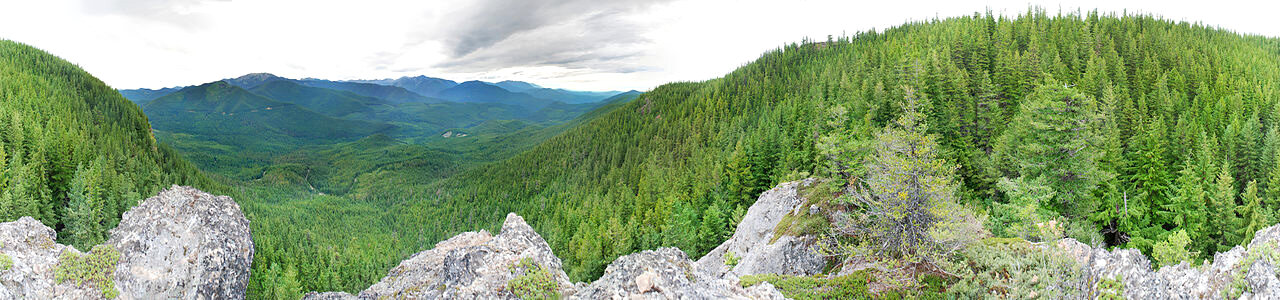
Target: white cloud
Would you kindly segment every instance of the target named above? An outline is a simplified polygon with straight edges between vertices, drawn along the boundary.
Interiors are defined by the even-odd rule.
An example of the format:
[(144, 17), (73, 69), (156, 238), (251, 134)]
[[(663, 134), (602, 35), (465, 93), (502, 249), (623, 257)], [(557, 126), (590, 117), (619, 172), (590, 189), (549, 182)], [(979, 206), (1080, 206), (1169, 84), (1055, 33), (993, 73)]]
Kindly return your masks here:
[[(868, 2), (799, 0), (795, 1), (726, 0), (628, 1), (620, 3), (593, 1), (475, 1), (463, 3), (405, 0), (344, 1), (272, 0), (244, 1), (204, 0), (0, 0), (0, 37), (37, 46), (77, 64), (117, 88), (157, 87), (196, 84), (253, 72), (271, 72), (282, 76), (345, 79), (426, 75), (458, 80), (526, 80), (548, 86), (581, 89), (648, 89), (668, 81), (713, 79), (757, 58), (763, 52), (806, 37), (816, 38), (889, 27), (909, 21), (970, 14), (990, 9), (1012, 15), (1027, 10), (1028, 1), (880, 1)], [(1077, 8), (1152, 13), (1176, 20), (1197, 21), (1245, 33), (1280, 36), (1280, 26), (1271, 15), (1280, 8), (1276, 2), (1108, 1), (1093, 0), (1067, 4), (1057, 1), (1031, 1), (1053, 12)]]

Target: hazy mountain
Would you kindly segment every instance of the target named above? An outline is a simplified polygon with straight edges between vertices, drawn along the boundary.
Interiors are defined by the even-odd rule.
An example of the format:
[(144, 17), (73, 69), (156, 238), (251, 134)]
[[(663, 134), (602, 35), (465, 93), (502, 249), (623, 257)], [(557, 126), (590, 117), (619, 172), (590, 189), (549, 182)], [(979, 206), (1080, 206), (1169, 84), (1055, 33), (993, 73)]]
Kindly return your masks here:
[(360, 95), (378, 98), (393, 103), (401, 103), (416, 102), (421, 103), (438, 102), (441, 100), (428, 97), (408, 90), (402, 87), (370, 83), (341, 81), (335, 81), (311, 78), (298, 80), (299, 83), (310, 86), (351, 92)]
[(535, 84), (530, 83), (521, 81), (517, 81), (505, 80), (507, 81), (502, 81), (492, 84), (513, 92), (524, 92), (530, 90), (542, 88)]
[(348, 82), (369, 83), (383, 85), (400, 87), (405, 89), (425, 96), (432, 97), (437, 96), (440, 91), (456, 86), (458, 83), (451, 80), (444, 79), (425, 76), (421, 76), (405, 77), (394, 79), (364, 80), (352, 80)]
[(170, 88), (152, 89), (133, 89), (119, 90), (122, 96), (131, 101), (141, 106), (155, 99), (180, 90), (186, 87), (168, 87)]
[(536, 109), (544, 107), (555, 101), (536, 97), (528, 94), (512, 92), (495, 85), (479, 81), (466, 81), (454, 87), (441, 91), (440, 96), (445, 99), (458, 102), (485, 103), (499, 103), (517, 105)]

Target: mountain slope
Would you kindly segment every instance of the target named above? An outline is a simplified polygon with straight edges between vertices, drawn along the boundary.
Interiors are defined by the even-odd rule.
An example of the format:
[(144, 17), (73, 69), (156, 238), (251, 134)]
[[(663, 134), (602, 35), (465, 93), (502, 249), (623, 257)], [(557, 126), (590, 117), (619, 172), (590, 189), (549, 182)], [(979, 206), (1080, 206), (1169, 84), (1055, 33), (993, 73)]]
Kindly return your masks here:
[(309, 110), (299, 105), (269, 99), (222, 81), (187, 88), (154, 100), (144, 108), (162, 139), (173, 144), (189, 158), (207, 171), (225, 172), (229, 170), (240, 170), (244, 165), (268, 161), (272, 153), (285, 153), (300, 145), (329, 143), (353, 140), (375, 133), (393, 130), (395, 126), (372, 122), (332, 118)]
[(410, 91), (400, 87), (368, 83), (334, 81), (308, 78), (299, 80), (299, 83), (309, 86), (351, 92), (360, 95), (382, 99), (391, 103), (429, 103), (440, 102), (440, 100), (424, 96)]
[(163, 96), (180, 90), (185, 87), (171, 87), (167, 88), (164, 88), (152, 90), (152, 89), (140, 89), (118, 90), (124, 97), (140, 106), (143, 106), (150, 101)]
[(457, 85), (455, 81), (444, 79), (424, 76), (420, 76), (408, 77), (408, 76), (395, 79), (365, 80), (353, 80), (349, 82), (368, 83), (400, 87), (419, 94), (430, 97), (435, 97), (441, 91)]
[(496, 103), (514, 105), (535, 109), (539, 109), (552, 103), (553, 101), (532, 96), (527, 94), (512, 92), (497, 86), (487, 83), (479, 81), (467, 81), (445, 90), (439, 93), (440, 97), (451, 101), (471, 103)]
[(536, 88), (522, 91), (522, 93), (528, 94), (535, 97), (546, 99), (550, 99), (561, 102), (573, 104), (586, 103), (594, 103), (621, 93), (614, 91), (597, 92), (575, 91), (560, 89)]
[[(814, 175), (832, 178), (833, 182), (858, 184), (867, 142), (896, 118), (907, 95), (924, 99), (929, 134), (936, 135), (942, 158), (958, 167), (961, 203), (989, 211), (991, 230), (1001, 236), (1016, 236), (1016, 226), (1033, 226), (1041, 214), (1066, 222), (1072, 236), (1147, 250), (1176, 231), (1194, 232), (1201, 237), (1189, 250), (1213, 254), (1212, 248), (1239, 244), (1245, 236), (1218, 225), (1245, 223), (1242, 211), (1276, 210), (1271, 206), (1243, 206), (1263, 190), (1244, 183), (1269, 181), (1261, 175), (1280, 172), (1273, 156), (1280, 126), (1280, 89), (1268, 88), (1280, 81), (1280, 64), (1274, 40), (1144, 16), (1067, 15), (1052, 17), (1039, 10), (1012, 19), (980, 15), (922, 22), (836, 40), (789, 45), (715, 80), (666, 84), (508, 160), (473, 169), (421, 188), (435, 194), (401, 203), (397, 210), (399, 225), (426, 246), (482, 222), (492, 228), (508, 211), (527, 215), (557, 252), (565, 254), (566, 271), (576, 281), (601, 275), (603, 263), (626, 252), (675, 245), (697, 257), (724, 239), (732, 220), (762, 191), (782, 180)], [(1018, 165), (992, 156), (1010, 139), (1000, 138), (1008, 126), (1033, 126), (1008, 121), (1020, 112), (1019, 104), (1057, 90), (1080, 94), (1059, 103), (1074, 106), (1078, 98), (1096, 102), (1101, 121), (1078, 121), (1101, 138), (1084, 140), (1087, 147), (1047, 153), (1096, 152), (1098, 173), (1043, 178), (1047, 180), (1075, 180), (1087, 176), (1102, 182), (1094, 189), (1058, 192), (1081, 198), (1074, 210), (1061, 209), (1057, 202), (1046, 204), (1033, 216), (1017, 215), (1016, 207), (1026, 207), (1006, 183), (1021, 177)], [(1218, 174), (1220, 200), (1208, 202), (1177, 195), (1173, 180), (1197, 148), (1206, 148), (1209, 174)], [(1191, 227), (1175, 216), (1212, 204), (1217, 215)], [(1209, 180), (1186, 180), (1188, 186), (1205, 184)]]
[(251, 73), (235, 78), (222, 80), (228, 83), (244, 89), (250, 89), (266, 83), (281, 81), (290, 81), (291, 79), (281, 77), (268, 73)]
[(290, 81), (275, 81), (253, 87), (248, 91), (275, 100), (299, 105), (309, 110), (333, 117), (342, 117), (354, 114), (365, 114), (373, 111), (373, 107), (386, 104), (381, 99), (358, 95), (354, 93), (306, 86)]
[(152, 137), (148, 121), (139, 107), (99, 80), (68, 62), (27, 45), (0, 39), (0, 110), (0, 221), (10, 221), (22, 216), (32, 216), (58, 231), (59, 240), (84, 249), (105, 240), (106, 231), (120, 222), (120, 215), (144, 195), (150, 195), (171, 184), (211, 185), (195, 168)]
[(541, 88), (540, 86), (531, 83), (520, 81), (516, 81), (506, 80), (491, 84), (500, 87), (509, 91), (518, 93)]

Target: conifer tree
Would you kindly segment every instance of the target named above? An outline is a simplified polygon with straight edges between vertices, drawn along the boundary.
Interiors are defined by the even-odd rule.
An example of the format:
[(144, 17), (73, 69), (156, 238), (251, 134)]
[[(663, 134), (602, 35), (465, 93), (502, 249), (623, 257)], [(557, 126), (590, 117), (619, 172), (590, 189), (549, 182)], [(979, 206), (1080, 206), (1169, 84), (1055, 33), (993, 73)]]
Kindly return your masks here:
[[(1210, 217), (1210, 237), (1217, 243), (1210, 249), (1205, 249), (1209, 252), (1219, 252), (1229, 250), (1232, 246), (1240, 244), (1241, 238), (1239, 229), (1242, 223), (1237, 211), (1235, 184), (1230, 167), (1221, 168), (1216, 181), (1214, 193), (1209, 206)], [(1225, 161), (1223, 165), (1229, 165)]]
[(957, 185), (954, 181), (954, 168), (938, 157), (936, 137), (926, 134), (928, 127), (924, 120), (925, 115), (921, 110), (929, 100), (911, 88), (904, 86), (905, 98), (902, 114), (895, 123), (876, 135), (876, 147), (868, 167), (867, 187), (871, 198), (867, 212), (873, 223), (868, 228), (876, 249), (880, 252), (895, 256), (930, 259), (939, 243), (929, 233), (941, 219), (940, 213), (946, 213), (943, 208), (954, 202)]
[(996, 154), (1005, 163), (1007, 177), (1041, 178), (1056, 193), (1050, 206), (1060, 213), (1070, 216), (1087, 217), (1095, 207), (1092, 194), (1101, 176), (1097, 166), (1102, 154), (1098, 146), (1100, 141), (1095, 135), (1099, 120), (1096, 103), (1091, 97), (1078, 93), (1070, 86), (1051, 81), (1041, 86), (1022, 103), (1019, 111), (1004, 134), (997, 143)]
[(1256, 181), (1250, 181), (1246, 186), (1244, 193), (1241, 196), (1241, 200), (1246, 205), (1240, 208), (1240, 213), (1243, 219), (1239, 235), (1243, 237), (1242, 244), (1248, 244), (1253, 238), (1255, 233), (1263, 228), (1272, 225), (1270, 222), (1271, 217), (1262, 205), (1258, 192)]

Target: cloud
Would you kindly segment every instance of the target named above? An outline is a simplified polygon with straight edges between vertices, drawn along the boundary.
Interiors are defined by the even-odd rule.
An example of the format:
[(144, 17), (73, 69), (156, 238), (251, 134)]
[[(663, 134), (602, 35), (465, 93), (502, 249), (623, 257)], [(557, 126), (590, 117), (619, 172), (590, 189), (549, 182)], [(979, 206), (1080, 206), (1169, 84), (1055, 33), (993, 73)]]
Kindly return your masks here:
[(200, 10), (208, 4), (216, 2), (230, 2), (230, 0), (81, 0), (83, 11), (91, 15), (117, 15), (142, 20), (148, 20), (174, 24), (186, 28), (198, 28), (206, 23), (209, 19), (199, 14)]
[(618, 70), (635, 70), (639, 68), (622, 62), (641, 53), (641, 46), (651, 42), (642, 35), (645, 28), (643, 22), (634, 19), (633, 15), (655, 4), (669, 2), (665, 0), (634, 0), (612, 1), (576, 0), (565, 1), (543, 0), (519, 1), (485, 0), (450, 14), (448, 19), (436, 28), (444, 31), (438, 37), (448, 57), (434, 66), (451, 71), (470, 72), (520, 66), (558, 66), (571, 69), (586, 69), (603, 71)]

